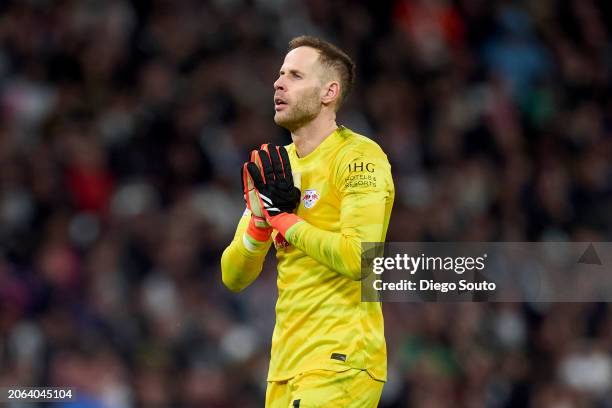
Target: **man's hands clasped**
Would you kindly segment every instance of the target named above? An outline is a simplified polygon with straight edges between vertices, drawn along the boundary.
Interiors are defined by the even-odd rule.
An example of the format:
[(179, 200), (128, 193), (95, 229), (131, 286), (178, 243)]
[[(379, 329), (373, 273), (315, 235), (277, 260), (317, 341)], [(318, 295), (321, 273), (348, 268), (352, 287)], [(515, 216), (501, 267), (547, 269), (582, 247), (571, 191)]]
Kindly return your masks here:
[(272, 226), (284, 235), (288, 228), (300, 220), (293, 212), (300, 202), (300, 190), (295, 186), (288, 154), (284, 147), (271, 144), (261, 145), (261, 150), (252, 151), (249, 162), (244, 163), (242, 170), (242, 180), (245, 200), (252, 214), (251, 221), (247, 232), (254, 238), (258, 240), (266, 240), (270, 237)]

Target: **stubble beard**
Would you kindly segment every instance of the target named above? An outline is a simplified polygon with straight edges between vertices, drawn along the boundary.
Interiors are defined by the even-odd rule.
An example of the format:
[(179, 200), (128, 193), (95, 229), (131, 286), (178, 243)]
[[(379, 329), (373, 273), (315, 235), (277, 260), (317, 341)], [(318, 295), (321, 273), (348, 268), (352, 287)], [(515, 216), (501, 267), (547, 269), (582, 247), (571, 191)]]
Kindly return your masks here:
[(317, 88), (312, 88), (299, 98), (295, 106), (288, 112), (280, 112), (275, 115), (274, 119), (276, 124), (292, 132), (302, 127), (317, 117), (321, 111), (321, 107), (319, 99), (319, 94), (320, 90)]

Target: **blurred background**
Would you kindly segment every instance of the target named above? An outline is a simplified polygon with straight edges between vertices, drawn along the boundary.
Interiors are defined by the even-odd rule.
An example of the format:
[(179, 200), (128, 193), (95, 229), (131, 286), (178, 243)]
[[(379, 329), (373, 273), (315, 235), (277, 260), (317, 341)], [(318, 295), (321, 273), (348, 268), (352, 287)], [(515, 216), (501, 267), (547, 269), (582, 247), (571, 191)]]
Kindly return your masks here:
[[(141, 0), (1, 0), (0, 5), (0, 385), (72, 385), (80, 391), (80, 402), (65, 407), (262, 407), (276, 297), (275, 264), (272, 256), (257, 282), (237, 296), (221, 286), (219, 259), (244, 208), (238, 170), (251, 149), (264, 142), (290, 143), (290, 135), (273, 124), (273, 84), (290, 38), (302, 34), (318, 35), (344, 48), (358, 63), (357, 87), (339, 116), (339, 122), (376, 140), (390, 156), (397, 194), (387, 240), (396, 241), (610, 241), (612, 229), (612, 2), (601, 0), (492, 1), (488, 0), (304, 1), (282, 0), (149, 1)], [(389, 378), (380, 407), (612, 407), (612, 307), (606, 303), (524, 304), (384, 304), (389, 356)]]

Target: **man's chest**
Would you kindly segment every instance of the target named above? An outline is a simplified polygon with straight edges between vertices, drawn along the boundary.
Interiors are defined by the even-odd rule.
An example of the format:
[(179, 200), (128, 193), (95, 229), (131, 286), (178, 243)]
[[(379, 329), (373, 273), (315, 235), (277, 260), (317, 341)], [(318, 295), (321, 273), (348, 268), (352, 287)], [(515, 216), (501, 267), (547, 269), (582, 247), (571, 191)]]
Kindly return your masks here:
[(300, 201), (297, 211), (298, 216), (299, 216), (311, 224), (325, 230), (331, 231), (335, 231), (339, 228), (340, 210), (340, 199), (333, 178), (332, 172), (328, 169), (321, 169), (311, 168), (301, 169), (299, 168), (295, 170), (296, 178), (300, 177), (300, 188), (301, 192)]

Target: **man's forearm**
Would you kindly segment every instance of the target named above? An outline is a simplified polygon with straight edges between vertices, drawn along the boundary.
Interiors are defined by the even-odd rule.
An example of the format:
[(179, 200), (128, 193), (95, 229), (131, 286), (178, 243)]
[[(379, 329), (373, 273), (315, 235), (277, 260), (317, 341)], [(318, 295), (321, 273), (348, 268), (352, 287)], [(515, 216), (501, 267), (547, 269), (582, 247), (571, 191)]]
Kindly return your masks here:
[(287, 231), (287, 241), (314, 259), (340, 274), (354, 280), (361, 280), (361, 242), (377, 242), (383, 239), (383, 227), (384, 207), (378, 223), (367, 224), (350, 228), (346, 227), (339, 232), (326, 231), (316, 227), (304, 221), (296, 224)]
[(258, 276), (261, 272), (264, 260), (271, 244), (271, 240), (254, 246), (245, 240), (244, 234), (249, 221), (249, 217), (244, 216), (241, 220), (239, 224), (233, 240), (223, 253), (221, 260), (222, 280), (226, 287), (235, 292), (239, 292), (251, 284)]

